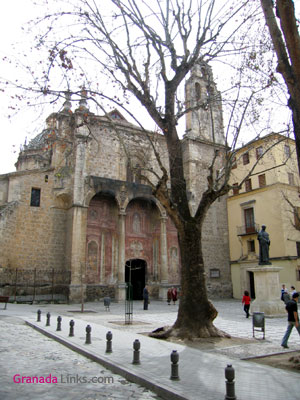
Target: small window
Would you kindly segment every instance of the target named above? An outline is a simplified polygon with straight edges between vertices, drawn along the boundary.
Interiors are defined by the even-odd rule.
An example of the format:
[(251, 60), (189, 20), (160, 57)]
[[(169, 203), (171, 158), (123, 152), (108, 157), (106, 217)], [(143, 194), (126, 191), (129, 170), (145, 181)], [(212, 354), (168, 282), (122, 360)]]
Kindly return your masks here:
[(248, 152), (244, 154), (243, 155), (243, 165), (245, 165), (249, 163), (250, 162), (249, 157), (249, 153)]
[(235, 156), (232, 160), (232, 165), (231, 169), (233, 169), (237, 168), (237, 163), (236, 158)]
[(284, 151), (285, 155), (287, 158), (290, 157), (290, 146), (289, 145), (285, 145), (284, 147)]
[(258, 159), (262, 156), (263, 152), (263, 150), (262, 146), (260, 146), (256, 148), (256, 159)]
[(294, 207), (294, 225), (295, 229), (296, 229), (300, 231), (300, 207)]
[(288, 173), (288, 181), (289, 185), (294, 185), (294, 174), (292, 173)]
[(251, 179), (247, 179), (245, 182), (245, 191), (247, 192), (252, 190), (252, 186)]
[(259, 187), (263, 187), (266, 186), (266, 179), (265, 174), (262, 174), (258, 176), (259, 186)]
[(255, 241), (253, 240), (251, 240), (247, 242), (248, 244), (248, 253), (255, 253)]
[(238, 183), (234, 183), (233, 186), (233, 195), (238, 195), (239, 193)]
[(254, 209), (252, 208), (247, 208), (249, 209), (244, 209), (245, 231), (245, 233), (249, 234), (250, 233), (254, 233), (256, 232), (254, 218)]
[(39, 207), (40, 205), (40, 200), (41, 190), (36, 188), (32, 188), (31, 191), (31, 197), (30, 206), (35, 207)]
[(129, 182), (136, 183), (141, 183), (141, 177), (142, 169), (140, 165), (138, 164), (137, 164), (134, 166), (130, 165), (130, 164), (128, 161), (127, 168), (127, 176), (126, 180)]
[(297, 257), (300, 258), (300, 242), (296, 242), (296, 245)]

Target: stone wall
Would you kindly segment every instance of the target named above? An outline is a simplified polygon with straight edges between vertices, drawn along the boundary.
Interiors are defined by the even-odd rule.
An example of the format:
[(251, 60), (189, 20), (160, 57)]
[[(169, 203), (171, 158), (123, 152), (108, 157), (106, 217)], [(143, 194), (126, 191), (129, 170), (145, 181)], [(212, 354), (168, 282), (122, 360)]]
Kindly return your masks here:
[[(13, 188), (19, 188), (10, 193), (11, 204), (15, 204), (11, 212), (6, 211), (1, 213), (0, 220), (0, 234), (1, 262), (3, 267), (34, 268), (36, 267), (65, 269), (65, 247), (66, 225), (66, 211), (56, 206), (52, 189), (53, 187), (53, 173), (49, 172), (37, 172), (22, 174), (15, 173), (9, 178)], [(40, 189), (40, 206), (30, 206), (32, 188)]]
[[(144, 131), (121, 118), (110, 123), (106, 117), (95, 116), (85, 108), (73, 111), (65, 108), (62, 112), (52, 114), (47, 120), (47, 128), (20, 153), (17, 172), (0, 177), (0, 246), (0, 266), (15, 268), (52, 268), (71, 271), (71, 283), (78, 298), (81, 282), (87, 283), (85, 292), (88, 299), (108, 294), (116, 296), (116, 285), (124, 283), (125, 261), (133, 258), (145, 260), (147, 267), (147, 276), (154, 292), (159, 293), (159, 285), (179, 284), (180, 257), (176, 230), (160, 204), (152, 197), (150, 187), (145, 185), (148, 177), (155, 185), (155, 174), (162, 175), (151, 144), (155, 145), (163, 163), (168, 170), (168, 156), (164, 135)], [(204, 132), (191, 115), (189, 121), (191, 130), (182, 141), (185, 173), (189, 194), (191, 212), (195, 213), (203, 191), (206, 187), (208, 168), (217, 150), (216, 171), (222, 166), (223, 157), (221, 104), (219, 98), (212, 112), (216, 120), (216, 143), (212, 124)], [(209, 296), (231, 297), (231, 286), (228, 245), (226, 199), (219, 199), (209, 208), (203, 229), (203, 247)], [(100, 194), (110, 203), (109, 207), (103, 203), (99, 210), (99, 224), (93, 224), (94, 196)], [(32, 188), (41, 190), (40, 206), (30, 205)], [(195, 95), (195, 82), (190, 80), (189, 96)], [(126, 232), (124, 242), (120, 240), (122, 230)], [(105, 209), (109, 209), (111, 216), (105, 214)], [(83, 123), (84, 117), (88, 122), (88, 127)], [(201, 129), (203, 134), (195, 134)]]

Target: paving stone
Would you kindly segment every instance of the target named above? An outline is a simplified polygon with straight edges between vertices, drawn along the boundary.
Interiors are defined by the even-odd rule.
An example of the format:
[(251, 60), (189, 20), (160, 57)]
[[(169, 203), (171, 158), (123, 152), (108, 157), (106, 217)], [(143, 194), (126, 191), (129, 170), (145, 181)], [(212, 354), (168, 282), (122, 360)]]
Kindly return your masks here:
[[(224, 369), (228, 363), (233, 364), (236, 375), (236, 395), (239, 400), (282, 400), (294, 400), (299, 398), (300, 386), (299, 374), (243, 361), (240, 358), (282, 352), (280, 344), (286, 328), (286, 316), (277, 318), (266, 318), (266, 340), (253, 339), (252, 320), (245, 318), (241, 303), (235, 300), (219, 300), (214, 302), (219, 312), (215, 322), (217, 327), (240, 339), (250, 339), (247, 343), (231, 346), (200, 349), (191, 348), (185, 345), (152, 339), (142, 334), (164, 325), (172, 325), (176, 318), (178, 305), (170, 306), (163, 302), (151, 301), (149, 311), (143, 311), (141, 302), (134, 302), (134, 325), (124, 325), (124, 303), (111, 303), (111, 312), (106, 312), (103, 303), (90, 303), (85, 306), (94, 313), (77, 313), (81, 305), (8, 305), (8, 309), (0, 313), (1, 322), (0, 327), (0, 363), (2, 367), (0, 399), (43, 399), (51, 398), (68, 400), (73, 399), (151, 399), (160, 398), (198, 400), (218, 400), (225, 397), (225, 382)], [(114, 384), (96, 385), (91, 383), (77, 384), (66, 383), (51, 386), (51, 390), (46, 385), (12, 384), (12, 375), (16, 369), (16, 364), (22, 373), (43, 374), (50, 370), (59, 376), (62, 372), (73, 376), (79, 373), (88, 376), (114, 376)], [(55, 338), (73, 346), (78, 351), (90, 353), (99, 360), (112, 366), (114, 373), (100, 365), (70, 350), (30, 328), (20, 324), (25, 320)], [(170, 381), (170, 354), (173, 349), (178, 350), (180, 382)], [(141, 366), (132, 365), (133, 350), (132, 345), (137, 337), (141, 343)], [(113, 331), (113, 353), (109, 355), (105, 354), (106, 334), (108, 330)], [(290, 350), (300, 349), (300, 337), (294, 329), (289, 341)], [(85, 328), (88, 323), (92, 328), (92, 345), (85, 345)], [(68, 338), (69, 322), (72, 318), (75, 322), (75, 338)], [(56, 317), (62, 315), (62, 332), (56, 332)], [(51, 312), (51, 327), (45, 327), (45, 314)], [(42, 322), (36, 323), (36, 312), (39, 307), (42, 311)], [(8, 337), (13, 337), (14, 341), (3, 341)], [(143, 383), (148, 389), (141, 387), (137, 383)], [(129, 382), (132, 378), (135, 383)]]

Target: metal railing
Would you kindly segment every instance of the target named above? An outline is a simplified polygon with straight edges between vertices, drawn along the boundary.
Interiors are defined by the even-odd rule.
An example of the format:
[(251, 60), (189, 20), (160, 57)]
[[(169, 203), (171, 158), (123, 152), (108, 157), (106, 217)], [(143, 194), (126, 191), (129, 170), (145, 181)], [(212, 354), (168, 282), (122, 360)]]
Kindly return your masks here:
[(237, 229), (237, 235), (239, 236), (246, 235), (255, 234), (259, 232), (259, 224), (254, 223), (254, 224), (247, 226), (249, 225), (238, 226)]
[(36, 268), (32, 269), (6, 268), (0, 268), (0, 295), (9, 295), (10, 301), (21, 302), (48, 301), (62, 300), (68, 302), (69, 292), (69, 287), (71, 276), (71, 272), (52, 269), (46, 269)]

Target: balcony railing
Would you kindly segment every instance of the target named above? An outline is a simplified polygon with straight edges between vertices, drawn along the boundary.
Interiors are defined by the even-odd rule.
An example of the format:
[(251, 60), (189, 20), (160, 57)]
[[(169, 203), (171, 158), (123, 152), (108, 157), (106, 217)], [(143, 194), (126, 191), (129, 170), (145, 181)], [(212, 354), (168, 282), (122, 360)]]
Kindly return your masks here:
[(254, 224), (250, 226), (242, 225), (244, 226), (238, 226), (237, 229), (237, 235), (240, 236), (254, 234), (258, 233), (259, 229), (259, 224)]

